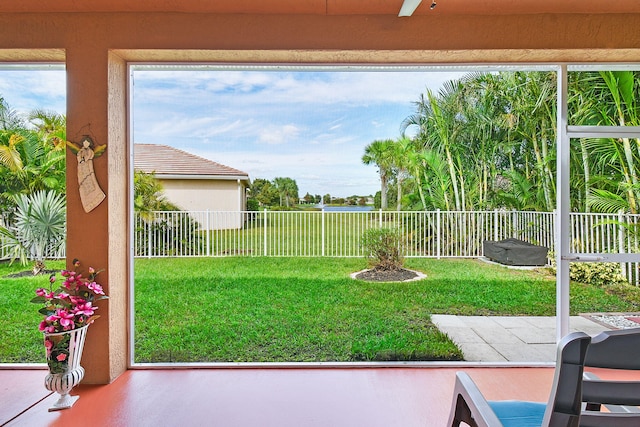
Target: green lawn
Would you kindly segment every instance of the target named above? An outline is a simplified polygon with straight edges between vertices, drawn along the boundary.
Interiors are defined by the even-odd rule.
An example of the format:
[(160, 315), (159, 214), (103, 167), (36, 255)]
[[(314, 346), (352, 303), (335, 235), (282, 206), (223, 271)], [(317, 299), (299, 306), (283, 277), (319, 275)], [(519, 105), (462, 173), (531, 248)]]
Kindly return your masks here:
[[(349, 273), (365, 268), (364, 259), (318, 258), (228, 258), (135, 259), (135, 330), (136, 362), (350, 361), (371, 360), (455, 360), (461, 357), (459, 350), (430, 323), (430, 313), (474, 315), (553, 315), (555, 308), (555, 278), (544, 271), (511, 270), (472, 260), (407, 259), (407, 266), (427, 273), (425, 280), (401, 284), (356, 282), (349, 278)], [(36, 287), (47, 285), (47, 277), (10, 279), (5, 276), (23, 268), (0, 263), (0, 314), (6, 326), (0, 329), (0, 362), (44, 362), (41, 333), (36, 329), (40, 319), (35, 305), (28, 303)], [(573, 283), (571, 290), (571, 313), (609, 311), (637, 311), (639, 306), (595, 287)], [(636, 288), (630, 288), (625, 299), (638, 301)], [(49, 267), (61, 267), (63, 263), (49, 263)]]

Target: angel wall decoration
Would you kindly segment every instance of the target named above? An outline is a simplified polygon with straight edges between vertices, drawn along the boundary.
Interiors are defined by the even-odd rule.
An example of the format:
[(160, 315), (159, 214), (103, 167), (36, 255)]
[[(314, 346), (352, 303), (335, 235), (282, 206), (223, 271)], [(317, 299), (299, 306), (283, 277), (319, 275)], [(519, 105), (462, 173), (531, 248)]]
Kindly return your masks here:
[(84, 210), (88, 213), (94, 209), (107, 197), (100, 187), (95, 176), (93, 164), (93, 159), (103, 154), (106, 149), (106, 144), (97, 147), (93, 149), (94, 144), (91, 137), (84, 135), (81, 142), (81, 147), (71, 142), (67, 141), (66, 143), (69, 148), (77, 156), (78, 168), (77, 172), (80, 197)]

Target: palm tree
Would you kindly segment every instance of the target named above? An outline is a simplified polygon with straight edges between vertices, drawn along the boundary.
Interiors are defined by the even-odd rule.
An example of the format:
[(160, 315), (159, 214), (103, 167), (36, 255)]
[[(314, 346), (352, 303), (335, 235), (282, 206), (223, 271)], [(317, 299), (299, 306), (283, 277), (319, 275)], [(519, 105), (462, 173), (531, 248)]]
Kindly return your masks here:
[(0, 95), (0, 130), (7, 130), (24, 129), (24, 123), (16, 111), (11, 108)]
[(429, 195), (427, 203), (430, 207), (449, 211), (453, 209), (453, 203), (450, 199), (450, 190), (451, 186), (450, 177), (446, 163), (438, 151), (429, 149), (422, 152), (421, 157), (425, 165), (423, 173), (425, 183), (429, 183), (427, 186), (428, 195)]
[(50, 144), (43, 143), (37, 134), (26, 130), (0, 131), (0, 174), (3, 178), (0, 186), (0, 190), (5, 197), (17, 194), (28, 194), (41, 190), (53, 190), (63, 194), (65, 190), (65, 151)]
[(415, 151), (412, 140), (406, 137), (402, 137), (392, 143), (391, 163), (392, 163), (395, 173), (397, 188), (397, 211), (402, 211), (402, 189), (403, 181), (408, 177), (409, 169), (412, 165), (410, 159), (411, 153)]
[[(585, 172), (585, 189), (587, 206), (602, 211), (611, 212), (622, 207), (621, 201), (625, 199), (624, 210), (637, 214), (640, 208), (640, 182), (637, 165), (640, 160), (640, 143), (639, 139), (620, 138), (618, 139), (588, 139), (580, 141), (583, 154), (583, 168)], [(576, 124), (624, 126), (640, 124), (640, 113), (635, 99), (640, 93), (640, 88), (635, 73), (631, 71), (603, 71), (597, 73), (593, 72), (577, 73), (573, 83), (576, 88), (572, 104)]]
[(421, 204), (420, 209), (427, 209), (427, 204), (424, 192), (423, 183), (425, 184), (429, 181), (423, 180), (425, 167), (424, 153), (413, 147), (413, 149), (408, 152), (407, 159), (408, 173), (413, 177), (413, 181), (418, 192), (419, 198)]
[(386, 140), (376, 140), (366, 146), (362, 158), (363, 164), (368, 165), (374, 164), (378, 166), (378, 172), (380, 177), (381, 187), (381, 209), (388, 209), (387, 195), (388, 185), (388, 181), (392, 172), (393, 162), (393, 140), (388, 139)]
[(273, 183), (277, 190), (279, 194), (280, 198), (280, 206), (290, 207), (295, 204), (298, 198), (298, 194), (299, 190), (296, 182), (292, 178), (286, 177), (277, 177), (273, 179)]
[(461, 142), (460, 135), (464, 126), (464, 117), (463, 113), (464, 103), (463, 97), (464, 93), (464, 86), (461, 82), (450, 81), (445, 83), (437, 95), (430, 90), (423, 94), (416, 103), (417, 113), (405, 120), (400, 127), (403, 135), (410, 126), (418, 126), (418, 134), (415, 139), (422, 144), (423, 149), (432, 150), (442, 156), (449, 174), (450, 190), (453, 194), (453, 201), (456, 210), (464, 210), (466, 205), (464, 184), (465, 178), (465, 172), (463, 162), (465, 148)]
[(64, 151), (66, 147), (66, 118), (64, 115), (53, 112), (40, 109), (35, 109), (28, 116), (29, 123), (30, 123), (34, 126), (44, 145), (47, 146), (56, 151)]

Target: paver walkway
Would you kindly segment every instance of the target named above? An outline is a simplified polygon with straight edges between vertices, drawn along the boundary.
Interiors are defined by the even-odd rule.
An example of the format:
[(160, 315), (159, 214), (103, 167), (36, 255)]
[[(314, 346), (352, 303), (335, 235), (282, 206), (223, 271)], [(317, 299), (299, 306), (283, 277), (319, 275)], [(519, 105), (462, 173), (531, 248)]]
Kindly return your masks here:
[[(462, 350), (466, 361), (482, 362), (555, 362), (556, 350), (556, 317), (465, 316), (445, 315), (431, 315), (432, 321), (440, 330), (448, 335)], [(582, 316), (571, 316), (570, 321), (570, 331), (581, 331), (593, 336), (605, 330), (612, 329)]]

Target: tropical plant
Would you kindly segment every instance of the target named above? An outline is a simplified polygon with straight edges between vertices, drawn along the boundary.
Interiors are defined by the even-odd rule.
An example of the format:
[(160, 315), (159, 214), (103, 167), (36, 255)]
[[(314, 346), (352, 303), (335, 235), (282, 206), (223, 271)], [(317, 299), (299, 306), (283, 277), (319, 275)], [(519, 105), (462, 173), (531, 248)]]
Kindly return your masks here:
[(167, 200), (163, 193), (163, 187), (159, 180), (156, 179), (155, 174), (150, 174), (140, 171), (134, 171), (134, 210), (145, 220), (153, 220), (153, 212), (158, 211), (175, 211), (180, 210), (177, 206)]
[(0, 96), (0, 130), (12, 130), (24, 128), (24, 122), (17, 112), (8, 105), (4, 98)]
[(43, 141), (37, 133), (24, 129), (20, 130), (0, 130), (0, 207), (4, 213), (12, 208), (11, 198), (18, 194), (28, 194), (42, 190), (51, 190), (64, 194), (65, 190), (65, 151), (50, 141)]
[[(167, 200), (163, 193), (162, 183), (152, 174), (148, 174), (141, 171), (134, 171), (134, 210), (141, 220), (136, 223), (136, 243), (135, 254), (141, 254), (152, 245), (155, 254), (169, 255), (174, 254), (173, 249), (177, 248), (183, 254), (194, 253), (201, 243), (202, 237), (199, 233), (200, 226), (198, 222), (189, 217), (182, 221), (172, 216), (159, 215), (158, 212), (180, 211), (179, 207)], [(181, 236), (176, 240), (174, 236)]]
[(287, 177), (276, 177), (272, 182), (276, 189), (279, 195), (279, 206), (291, 207), (296, 204), (298, 200), (298, 192), (299, 190), (296, 182), (294, 179)]
[(393, 140), (388, 139), (386, 140), (376, 140), (366, 146), (362, 158), (363, 164), (368, 165), (374, 164), (377, 165), (381, 184), (381, 209), (388, 209), (387, 193), (388, 191), (388, 184), (393, 166), (393, 158), (394, 154), (393, 149)]
[(54, 254), (64, 244), (66, 229), (66, 202), (64, 196), (54, 191), (38, 191), (28, 195), (20, 194), (13, 197), (16, 208), (10, 225), (0, 227), (0, 234), (4, 237), (2, 246), (7, 252), (12, 262), (18, 258), (23, 265), (30, 260), (43, 263), (47, 254)]
[[(585, 189), (587, 206), (596, 210), (610, 212), (620, 208), (620, 199), (625, 200), (623, 210), (636, 214), (640, 208), (639, 164), (640, 160), (640, 139), (623, 137), (616, 139), (603, 138), (599, 139), (587, 139), (579, 141), (583, 147), (583, 167), (585, 171)], [(576, 124), (585, 125), (626, 126), (636, 126), (640, 124), (640, 108), (635, 100), (640, 94), (640, 86), (636, 72), (628, 71), (575, 72), (572, 84), (575, 88), (570, 106)]]

